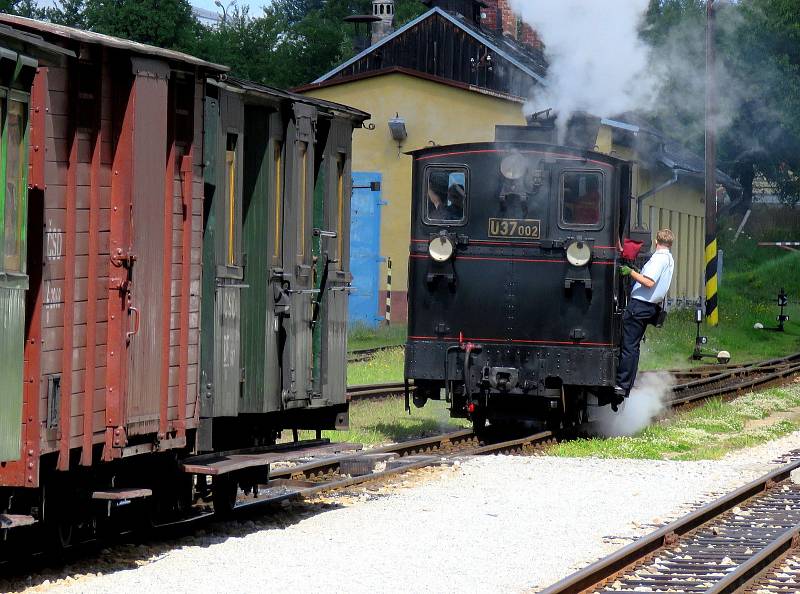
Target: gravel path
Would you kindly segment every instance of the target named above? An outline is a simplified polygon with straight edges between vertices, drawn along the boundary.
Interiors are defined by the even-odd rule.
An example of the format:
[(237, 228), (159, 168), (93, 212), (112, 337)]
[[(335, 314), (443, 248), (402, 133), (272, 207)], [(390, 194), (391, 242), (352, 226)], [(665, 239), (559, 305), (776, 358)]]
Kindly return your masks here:
[[(191, 594), (218, 592), (264, 593), (278, 590), (306, 592), (522, 592), (543, 587), (697, 505), (763, 474), (780, 454), (800, 447), (800, 431), (775, 442), (732, 455), (719, 462), (687, 462), (507, 457), (475, 458), (448, 468), (424, 470), (385, 486), (369, 488), (292, 506), (253, 522), (214, 525), (210, 530), (171, 542), (152, 545), (118, 546), (59, 574), (31, 576), (26, 582), (31, 592), (139, 594), (166, 591)], [(13, 586), (0, 581), (0, 591)], [(87, 568), (102, 575), (85, 575)]]

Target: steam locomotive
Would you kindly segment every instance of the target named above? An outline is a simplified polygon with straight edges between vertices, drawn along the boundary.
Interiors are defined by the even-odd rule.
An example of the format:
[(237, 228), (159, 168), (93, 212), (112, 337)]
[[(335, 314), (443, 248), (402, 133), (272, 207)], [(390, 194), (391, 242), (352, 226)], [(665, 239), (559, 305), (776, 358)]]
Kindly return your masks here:
[(413, 153), (413, 191), (409, 275), (409, 325), (405, 364), (406, 383), (414, 382), (413, 404), (421, 408), (429, 399), (448, 401), (453, 417), (470, 418), (479, 429), (489, 421), (525, 420), (560, 426), (584, 422), (598, 407), (612, 403), (626, 293), (617, 269), (622, 237), (632, 237), (649, 244), (649, 231), (630, 229), (631, 163), (605, 154), (542, 141), (545, 131), (536, 127), (498, 126), (495, 142), (426, 147)]

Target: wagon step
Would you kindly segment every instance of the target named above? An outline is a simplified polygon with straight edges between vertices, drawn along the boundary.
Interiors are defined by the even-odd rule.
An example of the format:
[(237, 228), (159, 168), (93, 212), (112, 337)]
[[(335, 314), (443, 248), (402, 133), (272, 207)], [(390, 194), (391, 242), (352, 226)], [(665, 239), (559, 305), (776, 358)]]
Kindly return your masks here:
[(121, 501), (135, 499), (146, 498), (152, 496), (152, 490), (145, 488), (112, 488), (108, 489), (100, 490), (92, 492), (92, 499), (96, 500), (111, 501)]
[(197, 456), (185, 459), (181, 465), (184, 472), (192, 474), (209, 475), (221, 475), (240, 470), (268, 465), (279, 462), (291, 462), (308, 458), (331, 455), (347, 451), (357, 451), (362, 449), (362, 444), (342, 443), (329, 443), (324, 440), (303, 443), (274, 446), (260, 450), (241, 450), (232, 452)]
[(0, 529), (10, 529), (33, 525), (38, 522), (33, 516), (16, 514), (0, 514)]

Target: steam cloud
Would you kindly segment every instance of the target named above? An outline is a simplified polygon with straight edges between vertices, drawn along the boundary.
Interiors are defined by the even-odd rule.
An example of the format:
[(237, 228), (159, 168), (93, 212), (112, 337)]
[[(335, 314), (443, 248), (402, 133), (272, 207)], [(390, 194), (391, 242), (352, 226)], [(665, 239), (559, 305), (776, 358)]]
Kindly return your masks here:
[(597, 433), (603, 437), (624, 436), (631, 436), (647, 426), (666, 409), (669, 395), (676, 380), (671, 374), (664, 372), (642, 374), (641, 378), (617, 413), (613, 412), (610, 406), (603, 406), (598, 410), (599, 417), (595, 424)]
[(650, 48), (640, 39), (639, 31), (648, 7), (648, 0), (615, 0), (602, 2), (595, 0), (511, 0), (512, 9), (537, 31), (545, 46), (545, 53), (549, 63), (546, 85), (538, 87), (525, 109), (527, 115), (540, 109), (553, 108), (561, 114), (560, 124), (565, 124), (570, 114), (579, 111), (588, 111), (603, 118), (650, 105), (657, 87), (653, 84), (654, 75), (650, 67)]

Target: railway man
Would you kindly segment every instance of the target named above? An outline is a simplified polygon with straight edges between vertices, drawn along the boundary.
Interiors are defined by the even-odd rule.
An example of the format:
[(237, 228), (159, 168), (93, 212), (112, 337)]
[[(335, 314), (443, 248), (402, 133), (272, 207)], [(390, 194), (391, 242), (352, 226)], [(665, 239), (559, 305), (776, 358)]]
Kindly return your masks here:
[(631, 292), (631, 297), (623, 317), (623, 336), (614, 392), (617, 400), (611, 405), (616, 411), (616, 406), (629, 395), (637, 374), (640, 351), (640, 343), (645, 333), (647, 325), (654, 322), (664, 305), (673, 275), (674, 262), (670, 249), (674, 240), (674, 235), (670, 229), (663, 229), (658, 231), (656, 238), (656, 251), (639, 273), (628, 266), (621, 266), (619, 271), (622, 276), (630, 276), (635, 282)]

